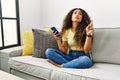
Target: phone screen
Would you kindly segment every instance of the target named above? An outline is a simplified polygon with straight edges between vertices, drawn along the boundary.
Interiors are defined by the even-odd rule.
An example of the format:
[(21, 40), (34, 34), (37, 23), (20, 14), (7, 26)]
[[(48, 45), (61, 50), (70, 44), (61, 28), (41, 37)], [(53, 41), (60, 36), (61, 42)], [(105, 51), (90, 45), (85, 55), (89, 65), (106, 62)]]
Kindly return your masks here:
[(54, 33), (55, 31), (57, 35), (59, 33), (57, 29), (55, 27), (51, 27), (51, 29)]
[(59, 32), (55, 27), (51, 27), (51, 31), (52, 29), (53, 33), (56, 32), (56, 34), (59, 34)]

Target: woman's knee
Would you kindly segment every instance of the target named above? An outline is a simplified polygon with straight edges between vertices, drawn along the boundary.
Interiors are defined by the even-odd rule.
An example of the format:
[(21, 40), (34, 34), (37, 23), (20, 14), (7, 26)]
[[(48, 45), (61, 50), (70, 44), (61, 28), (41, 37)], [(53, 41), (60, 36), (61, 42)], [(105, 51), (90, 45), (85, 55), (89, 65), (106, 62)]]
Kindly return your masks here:
[(93, 64), (91, 59), (87, 56), (81, 56), (83, 57), (79, 57), (79, 62), (80, 60), (83, 64), (85, 68), (86, 67), (87, 68), (92, 66)]
[(52, 56), (53, 56), (54, 50), (53, 48), (49, 48), (45, 50), (47, 51), (45, 53), (46, 57), (48, 57), (48, 58)]
[(79, 59), (83, 61), (84, 61), (91, 59), (87, 56), (80, 56)]

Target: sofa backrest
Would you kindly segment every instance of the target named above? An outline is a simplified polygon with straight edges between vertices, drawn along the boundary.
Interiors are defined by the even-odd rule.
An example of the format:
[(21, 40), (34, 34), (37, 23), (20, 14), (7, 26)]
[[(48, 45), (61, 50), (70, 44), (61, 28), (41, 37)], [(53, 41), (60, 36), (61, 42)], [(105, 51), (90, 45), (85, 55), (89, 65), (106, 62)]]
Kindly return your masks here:
[(96, 62), (104, 62), (111, 63), (120, 64), (120, 28), (95, 28), (94, 31), (93, 47), (92, 49), (93, 61)]

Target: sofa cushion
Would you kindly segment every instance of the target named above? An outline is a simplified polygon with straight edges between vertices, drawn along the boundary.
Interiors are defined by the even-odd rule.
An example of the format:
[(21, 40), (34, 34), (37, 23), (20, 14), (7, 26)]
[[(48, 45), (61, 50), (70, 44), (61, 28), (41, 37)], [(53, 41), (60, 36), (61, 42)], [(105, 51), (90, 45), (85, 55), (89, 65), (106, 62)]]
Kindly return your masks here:
[(120, 65), (109, 64), (101, 63), (95, 63), (91, 68), (85, 69), (80, 69), (64, 68), (59, 68), (47, 62), (47, 59), (37, 58), (30, 56), (21, 56), (19, 57), (15, 57), (11, 58), (10, 57), (9, 64), (11, 68), (12, 69), (17, 70), (24, 73), (37, 77), (42, 78), (48, 80), (120, 80)]
[(78, 69), (64, 68), (60, 69), (62, 68), (58, 68), (54, 69), (51, 75), (51, 80), (120, 80), (120, 75), (119, 77), (120, 73), (120, 67), (119, 69), (120, 65), (109, 64), (101, 63), (95, 63), (94, 66), (90, 67), (92, 68), (86, 69)]
[(32, 55), (33, 53), (33, 34), (31, 30), (29, 31), (24, 31), (22, 32), (23, 44), (23, 49), (22, 54), (23, 56), (28, 55)]
[(33, 56), (36, 57), (47, 58), (45, 56), (45, 52), (47, 48), (53, 48), (58, 49), (58, 46), (56, 40), (52, 34), (53, 33), (48, 32), (38, 29), (32, 29), (34, 37), (34, 51)]
[(9, 63), (11, 69), (19, 71), (33, 76), (45, 79), (46, 80), (50, 80), (50, 77), (53, 67), (54, 69), (58, 67), (51, 65), (53, 64), (48, 63), (46, 59), (33, 57), (31, 56), (18, 56), (20, 57), (16, 57), (10, 58)]
[(120, 28), (95, 28), (94, 33), (93, 47), (92, 49), (93, 61), (96, 62), (104, 62), (111, 63), (120, 64), (120, 46), (119, 41), (120, 43), (120, 36), (119, 38), (120, 32)]

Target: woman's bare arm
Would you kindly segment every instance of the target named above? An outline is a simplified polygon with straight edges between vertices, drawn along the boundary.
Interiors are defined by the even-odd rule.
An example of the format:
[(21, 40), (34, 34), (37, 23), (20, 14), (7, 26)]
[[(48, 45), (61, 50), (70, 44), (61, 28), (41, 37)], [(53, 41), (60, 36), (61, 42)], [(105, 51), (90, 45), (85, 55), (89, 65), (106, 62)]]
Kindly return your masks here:
[(92, 41), (93, 37), (92, 39), (93, 34), (92, 36), (93, 30), (93, 25), (92, 20), (91, 22), (86, 28), (86, 35), (87, 33), (86, 40), (84, 45), (84, 49), (85, 53), (89, 53), (91, 51), (92, 45)]
[(68, 47), (67, 41), (63, 41), (57, 40), (58, 46), (60, 51), (64, 53), (67, 53)]
[(54, 36), (57, 41), (58, 46), (60, 51), (64, 53), (67, 53), (68, 48), (68, 44), (67, 41), (62, 41), (62, 40), (61, 36), (59, 36), (55, 33), (57, 32), (53, 33)]

